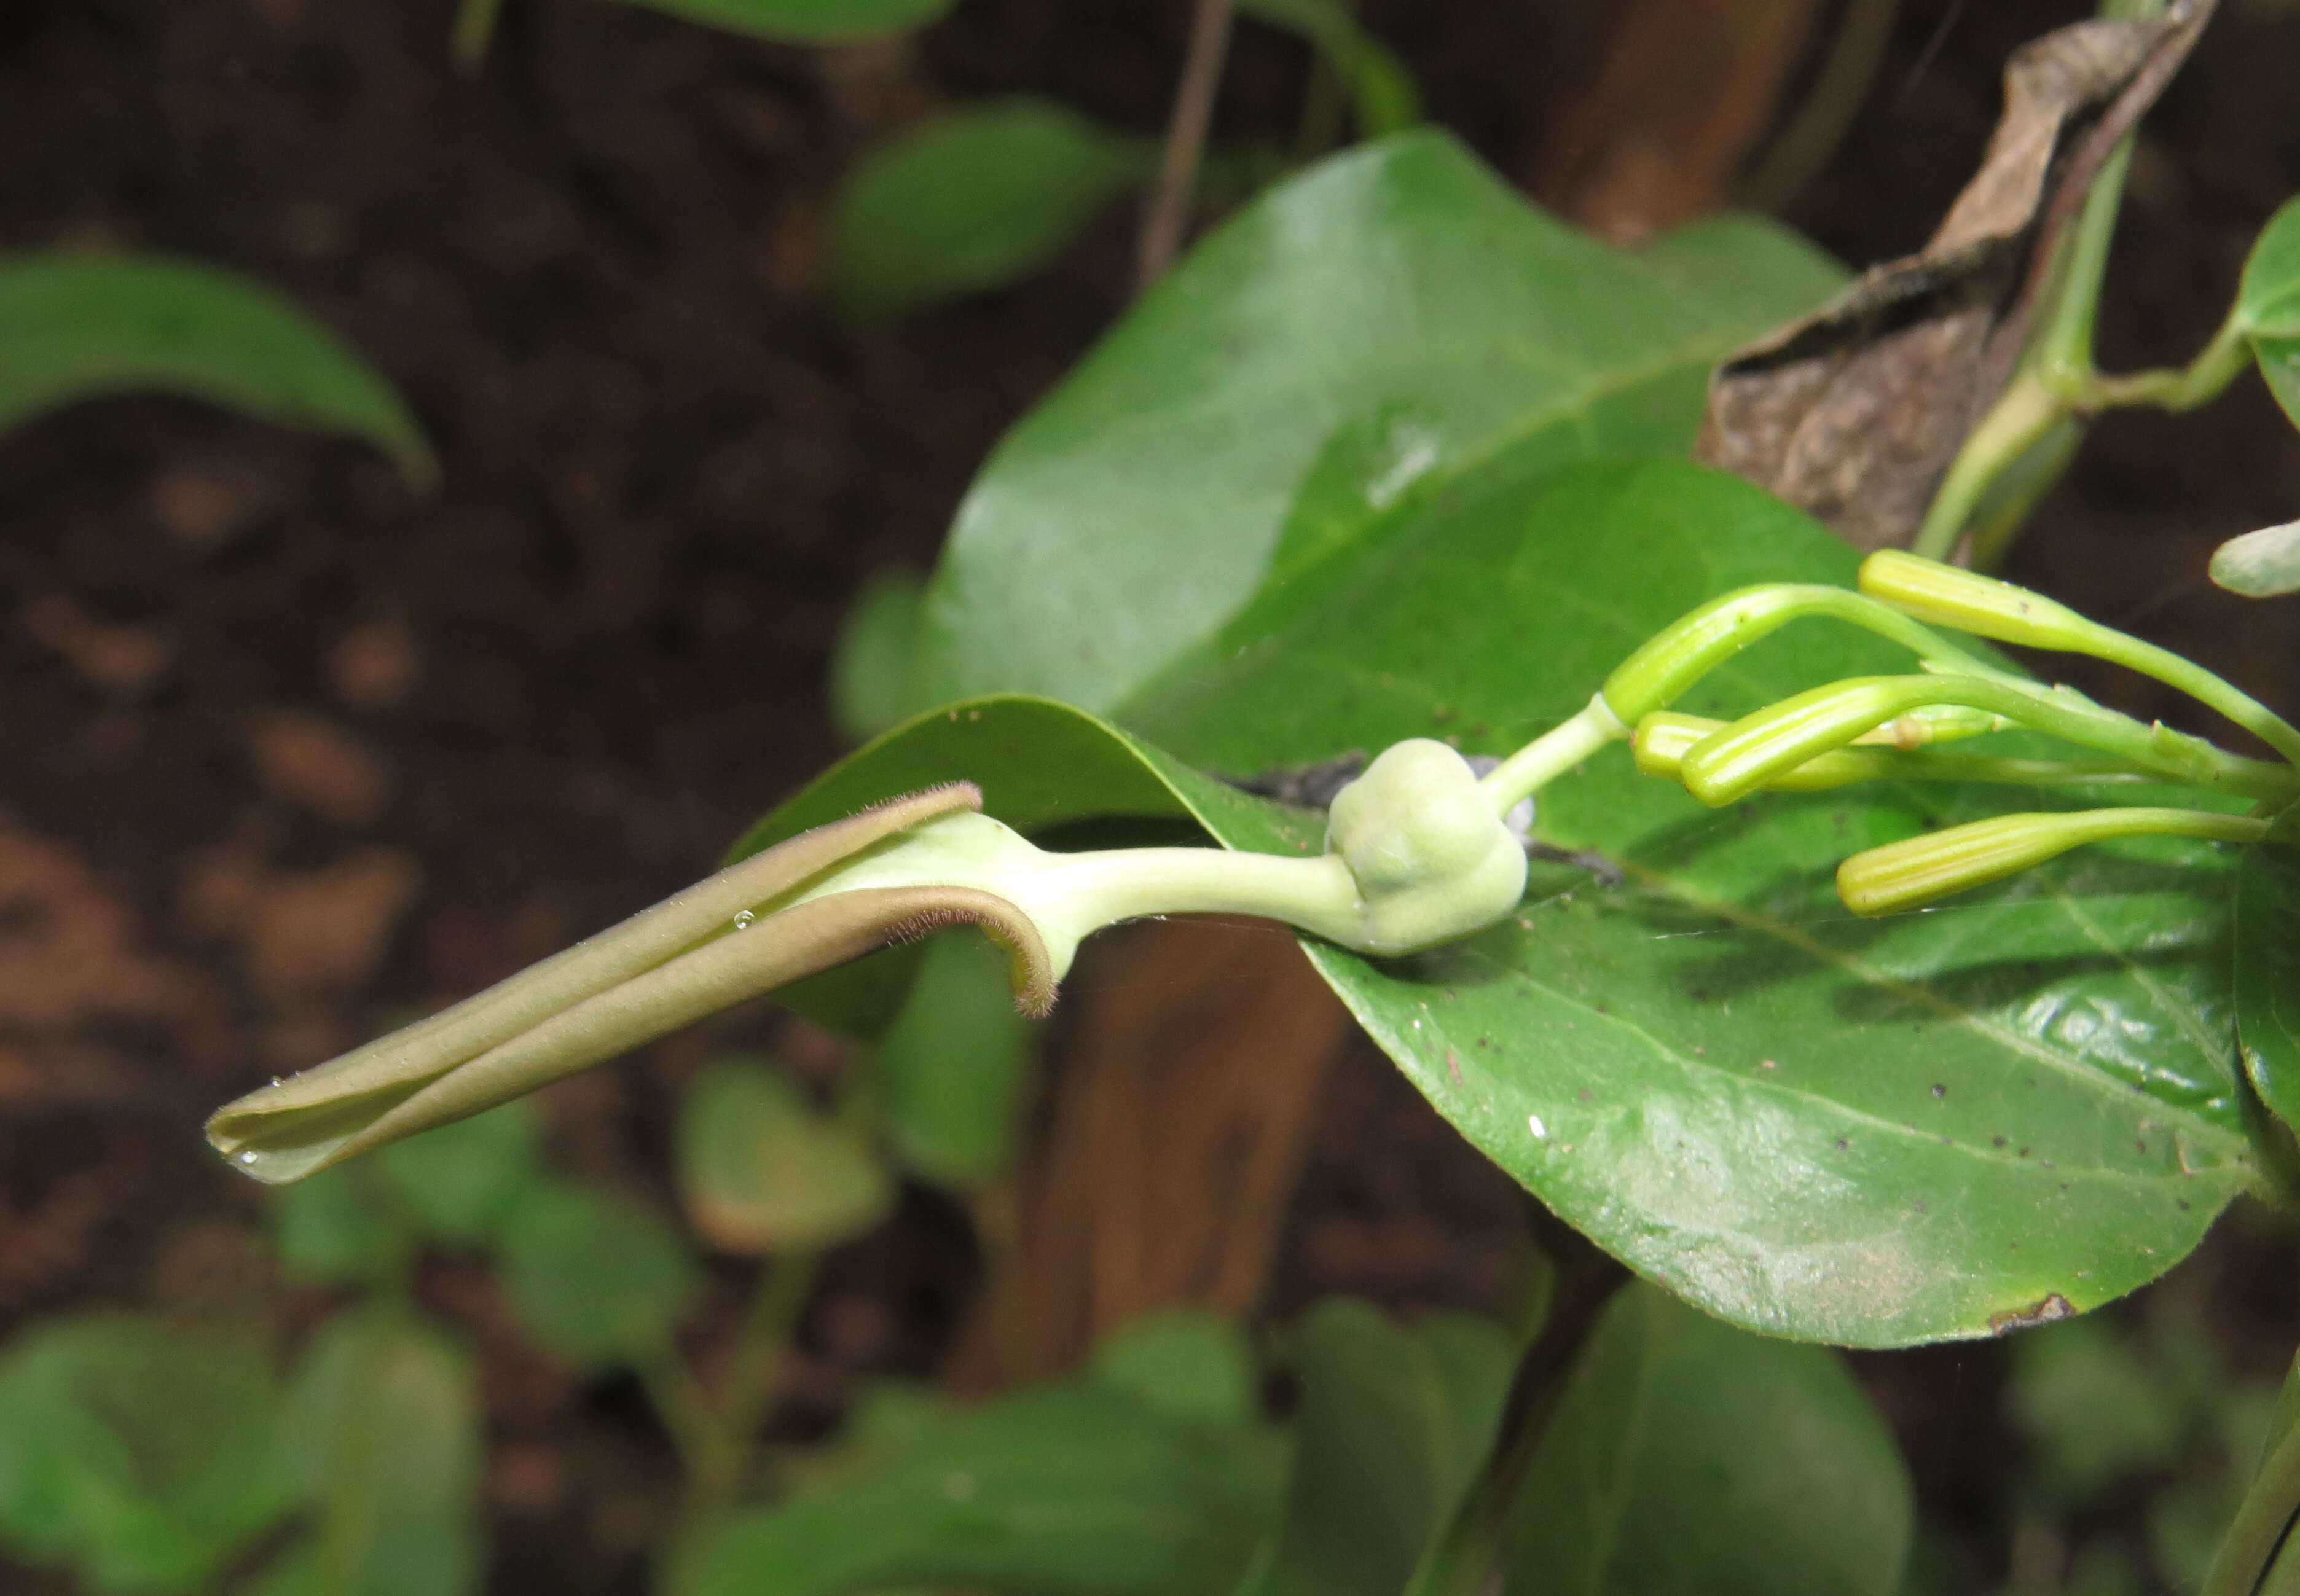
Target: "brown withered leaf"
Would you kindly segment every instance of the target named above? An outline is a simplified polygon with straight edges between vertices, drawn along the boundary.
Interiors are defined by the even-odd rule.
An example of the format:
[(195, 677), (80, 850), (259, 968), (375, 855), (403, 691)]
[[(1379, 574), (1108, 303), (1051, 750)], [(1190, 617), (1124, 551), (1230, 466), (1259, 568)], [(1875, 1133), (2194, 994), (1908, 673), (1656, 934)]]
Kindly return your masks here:
[(1970, 428), (2003, 389), (2024, 337), (2041, 265), (2074, 217), (2103, 160), (2159, 94), (2193, 44), (2212, 6), (2196, 0), (2154, 21), (2085, 21), (2046, 35), (2018, 51), (2005, 68), (2005, 108), (1982, 162), (1922, 251), (1869, 270), (1827, 306), (1732, 356), (1713, 375), (1696, 459), (1738, 474), (1812, 513), (1860, 548), (1906, 545), (1922, 521), (1935, 488)]

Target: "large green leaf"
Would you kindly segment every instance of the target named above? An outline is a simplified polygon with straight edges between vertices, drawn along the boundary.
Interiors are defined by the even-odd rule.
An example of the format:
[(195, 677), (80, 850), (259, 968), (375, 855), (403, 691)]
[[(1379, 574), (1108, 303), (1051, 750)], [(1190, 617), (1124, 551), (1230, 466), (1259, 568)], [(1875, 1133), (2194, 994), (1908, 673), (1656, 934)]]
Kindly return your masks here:
[(1229, 1596), (1276, 1511), (1279, 1456), (1259, 1429), (1183, 1423), (1108, 1383), (1091, 1379), (1023, 1391), (966, 1413), (912, 1418), (904, 1442), (878, 1461), (773, 1509), (744, 1515), (704, 1539), (688, 1562), (680, 1596), (813, 1596), (912, 1586), (978, 1589), (1014, 1596)]
[(836, 221), (835, 279), (839, 300), (850, 313), (867, 319), (890, 315), (931, 302), (1006, 284), (1050, 260), (1118, 191), (1147, 177), (1156, 162), (1154, 145), (1115, 133), (1059, 104), (1027, 96), (967, 108), (929, 122), (866, 160), (842, 188)]
[(278, 1392), (261, 1352), (251, 1347), (181, 1335), (152, 1320), (118, 1315), (50, 1321), (12, 1347), (0, 1365), (0, 1546), (31, 1561), (71, 1563), (88, 1584), (104, 1592), (194, 1592), (208, 1587), (225, 1561), (288, 1507), (291, 1490), (280, 1445)]
[(422, 433), (393, 388), (337, 337), (260, 285), (213, 267), (173, 259), (55, 253), (0, 258), (0, 428), (63, 403), (131, 389), (158, 388), (226, 403), (268, 420), (362, 436), (392, 456), (411, 478), (427, 483), (437, 472)]
[(1490, 1322), (1457, 1316), (1436, 1315), (1408, 1331), (1392, 1325), (1368, 1303), (1338, 1299), (1313, 1309), (1296, 1330), (1293, 1364), (1301, 1392), (1296, 1417), (1296, 1464), (1279, 1538), (1240, 1596), (1397, 1596), (1434, 1537), (1443, 1533), (1490, 1448), (1512, 1374), (1515, 1352), (1506, 1334)]
[(890, 33), (924, 25), (947, 11), (953, 0), (635, 0), (638, 3), (694, 21), (777, 40), (807, 43), (831, 43)]
[(1750, 219), (1704, 222), (1637, 254), (1611, 251), (1530, 208), (1445, 134), (1416, 130), (1330, 159), (1251, 204), (1169, 275), (999, 446), (963, 503), (929, 597), (928, 670), (954, 692), (1028, 691), (1102, 710), (1230, 617), (1262, 583), (1301, 481), (1338, 431), (1354, 436), (1362, 493), (1386, 504), (1421, 479), (1516, 443), (1565, 460), (1600, 451), (1684, 451), (1698, 425), (1708, 367), (1729, 349), (1822, 299), (1839, 281), (1836, 270), (1788, 234)]
[(2300, 199), (2294, 199), (2278, 211), (2255, 243), (2244, 272), (2235, 314), (2245, 331), (2264, 379), (2296, 425), (2300, 425)]
[(2274, 825), (2265, 843), (2247, 850), (2238, 872), (2235, 917), (2235, 997), (2238, 1030), (2246, 1072), (2263, 1101), (2289, 1126), (2300, 1126), (2300, 812), (2288, 811)]
[(288, 1436), (298, 1475), (318, 1507), (314, 1526), (255, 1587), (255, 1596), (461, 1596), (479, 1586), (483, 1561), (477, 1496), (483, 1451), (477, 1380), (469, 1359), (435, 1332), (397, 1312), (383, 1309), (344, 1315), (324, 1327), (297, 1374), (288, 1409)]
[(1612, 1301), (1579, 1359), (1570, 1388), (1528, 1472), (1509, 1525), (1509, 1596), (1601, 1592), (1606, 1596), (1889, 1596), (1898, 1589), (1912, 1527), (1912, 1490), (1890, 1434), (1835, 1354), (1737, 1332), (1651, 1287), (1634, 1285)]
[[(2029, 791), (1892, 786), (1772, 798), (1714, 814), (1610, 751), (1543, 794), (1541, 834), (1621, 860), (1629, 884), (1605, 891), (1578, 874), (1540, 866), (1517, 917), (1450, 950), (1384, 964), (1319, 944), (1312, 956), (1364, 1025), (1444, 1115), (1553, 1209), (1634, 1268), (1730, 1320), (1785, 1334), (1874, 1345), (1987, 1334), (2108, 1301), (2164, 1271), (2253, 1176), (2239, 1118), (2228, 963), (2229, 857), (2207, 845), (2162, 840), (2096, 849), (1927, 913), (1858, 921), (1837, 902), (1830, 873), (1848, 852), (1980, 814), (2068, 802)], [(1239, 774), (1432, 733), (1501, 752), (1579, 708), (1612, 665), (1660, 626), (1715, 593), (1768, 578), (1850, 583), (1856, 556), (1813, 522), (1739, 481), (1674, 462), (1594, 463), (1546, 475), (1505, 460), (1427, 504), (1404, 509), (1254, 608), (1124, 711), (1136, 726), (1204, 766)], [(833, 770), (746, 839), (753, 847), (895, 793), (960, 777), (981, 782), (989, 810), (1029, 831), (1084, 816), (1192, 817), (1232, 847), (1311, 852), (1321, 821), (1222, 787), (1128, 731), (1041, 701), (1004, 698), (951, 707), (902, 727)], [(1758, 645), (1684, 705), (1694, 711), (1738, 713), (1822, 680), (1906, 669), (1906, 658), (1866, 635), (1809, 622)]]

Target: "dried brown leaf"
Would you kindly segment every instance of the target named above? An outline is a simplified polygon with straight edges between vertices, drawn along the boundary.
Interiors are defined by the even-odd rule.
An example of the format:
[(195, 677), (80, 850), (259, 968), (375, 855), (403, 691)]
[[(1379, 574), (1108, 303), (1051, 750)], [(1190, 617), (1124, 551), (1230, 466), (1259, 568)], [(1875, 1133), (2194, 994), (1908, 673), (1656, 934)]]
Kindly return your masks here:
[(1734, 355), (1715, 372), (1696, 458), (1738, 474), (1814, 514), (1861, 548), (1905, 545), (1916, 534), (1940, 478), (1971, 427), (2002, 389), (2025, 334), (2038, 271), (2112, 146), (2156, 97), (2199, 33), (2212, 6), (2202, 0), (2157, 21), (2085, 21), (2045, 36), (2018, 52), (2005, 69), (2005, 109), (1981, 164), (1922, 251), (1870, 270), (1827, 306)]

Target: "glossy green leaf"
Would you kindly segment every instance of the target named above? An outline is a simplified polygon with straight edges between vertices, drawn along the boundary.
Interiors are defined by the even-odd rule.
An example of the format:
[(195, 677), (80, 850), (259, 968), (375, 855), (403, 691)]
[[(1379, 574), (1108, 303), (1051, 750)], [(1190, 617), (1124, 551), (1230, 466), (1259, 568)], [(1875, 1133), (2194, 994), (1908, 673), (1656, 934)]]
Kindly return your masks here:
[(397, 1198), (430, 1239), (452, 1245), (473, 1246), (492, 1239), (524, 1190), (542, 1176), (542, 1121), (531, 1100), (521, 1099), (383, 1148), (375, 1160)]
[(2240, 285), (2236, 317), (2247, 336), (2263, 378), (2296, 426), (2300, 424), (2300, 198), (2279, 208), (2254, 245)]
[(288, 1508), (292, 1487), (280, 1445), (279, 1395), (262, 1355), (253, 1347), (185, 1335), (152, 1320), (122, 1315), (52, 1320), (15, 1342), (0, 1361), (0, 1547), (28, 1562), (69, 1564), (94, 1589), (109, 1592), (196, 1592), (206, 1587), (226, 1562)]
[(291, 1279), (321, 1284), (375, 1284), (395, 1277), (405, 1266), (418, 1241), (404, 1211), (397, 1206), (379, 1168), (371, 1160), (325, 1169), (300, 1183), (274, 1189), (271, 1202), (271, 1232), (284, 1273)]
[(2271, 597), (2300, 590), (2300, 520), (2264, 528), (2230, 539), (2215, 549), (2210, 566), (2211, 579), (2218, 586), (2247, 597)]
[(427, 485), (438, 472), (421, 429), (392, 387), (338, 338), (266, 288), (214, 267), (171, 259), (55, 253), (0, 257), (0, 428), (75, 400), (135, 389), (160, 389), (228, 404), (271, 421), (359, 436), (393, 457), (411, 479)]
[(691, 1224), (710, 1244), (736, 1252), (763, 1254), (787, 1248), (819, 1248), (851, 1239), (876, 1226), (894, 1205), (895, 1185), (858, 1124), (838, 1121), (810, 1106), (781, 1071), (763, 1059), (738, 1056), (715, 1061), (688, 1089), (681, 1106), (678, 1149), (679, 1184)]
[(1196, 247), (1001, 444), (963, 503), (929, 594), (928, 656), (954, 692), (1024, 691), (1105, 709), (1234, 615), (1270, 572), (1296, 489), (1335, 434), (1379, 423), (1378, 468), (1360, 491), (1386, 505), (1419, 480), (1516, 444), (1568, 460), (1600, 451), (1683, 451), (1694, 438), (1710, 365), (1732, 347), (1819, 302), (1841, 280), (1834, 268), (1786, 232), (1751, 219), (1705, 221), (1634, 254), (1610, 250), (1534, 210), (1445, 134), (1417, 130), (1338, 155), (1262, 195)]
[(874, 1070), (888, 1136), (906, 1167), (931, 1180), (959, 1186), (978, 1185), (1004, 1172), (1013, 1155), (1033, 1027), (1013, 1007), (1007, 954), (971, 928), (932, 937), (906, 1000), (876, 1047)]
[(829, 692), (833, 721), (842, 734), (855, 743), (864, 742), (929, 707), (935, 700), (922, 692), (916, 656), (923, 596), (923, 581), (906, 573), (888, 573), (871, 578), (859, 594), (842, 625), (831, 658)]
[(1512, 1373), (1515, 1349), (1497, 1326), (1460, 1316), (1434, 1316), (1409, 1330), (1394, 1326), (1370, 1304), (1336, 1299), (1312, 1310), (1295, 1333), (1293, 1364), (1301, 1392), (1296, 1418), (1296, 1463), (1278, 1543), (1240, 1596), (1397, 1596), (1431, 1542), (1444, 1532), (1489, 1451)]
[(743, 1515), (702, 1540), (687, 1568), (680, 1596), (810, 1596), (910, 1587), (982, 1589), (1009, 1596), (1229, 1596), (1275, 1513), (1281, 1455), (1265, 1433), (1180, 1423), (1111, 1385), (1091, 1379), (1022, 1391), (968, 1412), (921, 1416), (902, 1445), (775, 1509)]
[(638, 4), (700, 23), (776, 40), (803, 43), (834, 43), (901, 31), (929, 23), (948, 10), (953, 0), (635, 0)]
[(1402, 131), (1420, 120), (1419, 95), (1410, 73), (1401, 62), (1358, 23), (1350, 8), (1338, 0), (1240, 0), (1239, 12), (1302, 35), (1318, 49), (1350, 93), (1359, 129), (1363, 137), (1377, 137)]
[[(2254, 1174), (2238, 1114), (2228, 946), (2231, 856), (2205, 844), (2155, 840), (2091, 850), (1929, 912), (1860, 921), (1834, 897), (1833, 868), (1853, 851), (1992, 812), (2067, 805), (2068, 794), (1896, 786), (1774, 797), (1718, 813), (1635, 769), (1617, 748), (1544, 793), (1541, 835), (1623, 861), (1630, 880), (1616, 891), (1545, 865), (1514, 919), (1451, 950), (1386, 964), (1313, 944), (1312, 960), (1410, 1078), (1474, 1143), (1611, 1252), (1713, 1312), (1756, 1329), (1863, 1345), (1988, 1334), (2110, 1300), (2169, 1268)], [(1498, 754), (1579, 710), (1612, 667), (1653, 631), (1713, 594), (1764, 578), (1852, 582), (1855, 554), (1814, 523), (1738, 480), (1671, 462), (1589, 464), (1548, 473), (1506, 460), (1397, 513), (1261, 603), (1123, 711), (1138, 730), (1208, 768), (1241, 774), (1434, 733)], [(853, 756), (753, 833), (751, 847), (896, 793), (961, 777), (981, 781), (989, 810), (1028, 832), (1081, 816), (1193, 817), (1233, 847), (1314, 851), (1323, 823), (1222, 787), (1127, 731), (1038, 700), (996, 699), (935, 712)], [(1752, 649), (1681, 707), (1732, 715), (1837, 677), (1906, 669), (1905, 657), (1865, 634), (1806, 622)]]
[(507, 1291), (522, 1323), (545, 1347), (579, 1363), (594, 1367), (640, 1361), (667, 1347), (678, 1318), (699, 1282), (696, 1266), (674, 1233), (651, 1212), (573, 1183), (551, 1180), (527, 1188), (508, 1216), (499, 1236)]
[(851, 178), (841, 193), (835, 222), (834, 277), (838, 299), (852, 315), (875, 319), (1012, 281), (1048, 261), (1121, 189), (1146, 177), (1155, 162), (1152, 145), (1112, 132), (1059, 104), (1026, 96), (980, 104), (933, 121), (868, 159)]
[(1180, 1420), (1214, 1426), (1246, 1426), (1258, 1414), (1258, 1377), (1245, 1334), (1236, 1322), (1200, 1310), (1176, 1309), (1146, 1315), (1117, 1328), (1096, 1346), (1091, 1372), (1097, 1383), (1129, 1394), (1151, 1410)]
[(2246, 851), (2238, 873), (2235, 919), (2235, 996), (2237, 1026), (2246, 1068), (2262, 1101), (2289, 1126), (2300, 1126), (2300, 812), (2288, 811), (2279, 819), (2263, 843)]
[(1529, 1469), (1508, 1528), (1509, 1596), (1586, 1591), (1612, 1596), (1890, 1596), (1898, 1590), (1912, 1529), (1912, 1491), (1891, 1435), (1836, 1354), (1737, 1332), (1649, 1285), (1626, 1288), (1609, 1307), (1578, 1361), (1566, 1395)]
[(298, 1371), (288, 1405), (288, 1440), (297, 1476), (317, 1506), (313, 1525), (255, 1587), (255, 1596), (461, 1596), (478, 1588), (485, 1567), (477, 1496), (484, 1450), (479, 1395), (471, 1361), (434, 1331), (392, 1311), (378, 1310), (341, 1316), (323, 1327)]

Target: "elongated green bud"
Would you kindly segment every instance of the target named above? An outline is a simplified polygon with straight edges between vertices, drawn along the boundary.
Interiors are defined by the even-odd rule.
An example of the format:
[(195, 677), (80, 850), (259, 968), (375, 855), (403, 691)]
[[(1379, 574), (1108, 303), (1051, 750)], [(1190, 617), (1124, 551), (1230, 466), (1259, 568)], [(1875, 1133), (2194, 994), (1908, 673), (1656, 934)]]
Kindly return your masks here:
[(1854, 914), (1892, 914), (2018, 874), (2079, 846), (2129, 836), (2188, 836), (2224, 843), (2255, 843), (2268, 834), (2268, 822), (2245, 815), (2214, 815), (2201, 809), (2086, 809), (2072, 814), (2002, 815), (1858, 852), (1837, 868), (1837, 894)]
[[(1670, 779), (1680, 779), (1684, 757), (1694, 747), (1725, 727), (1725, 723), (1709, 719), (1663, 711), (1647, 715), (1638, 726), (1632, 747), (1638, 768), (1646, 774)], [(1810, 791), (1827, 790), (1892, 774), (1892, 761), (1881, 751), (1844, 749), (1829, 752), (1783, 771), (1766, 784), (1768, 791)]]
[(1915, 619), (2004, 642), (2058, 652), (2088, 652), (2097, 624), (2057, 603), (2017, 586), (1896, 550), (1880, 550), (1867, 557), (1857, 577), (1862, 593)]
[(1986, 669), (1988, 663), (1891, 608), (1843, 588), (1814, 584), (1767, 584), (1736, 590), (1692, 611), (1641, 646), (1607, 677), (1600, 695), (1624, 724), (1635, 725), (1646, 715), (1665, 707), (1726, 660), (1796, 619), (1827, 616), (1857, 625), (1904, 644), (1931, 663), (1950, 669)]
[[(2120, 761), (2094, 759), (2051, 760), (1934, 752), (1872, 744), (1870, 739), (1905, 725), (1914, 717), (1904, 715), (1851, 744), (1795, 766), (1764, 784), (1766, 791), (1823, 791), (1867, 781), (1963, 782), (2033, 786), (2125, 785), (2160, 779)], [(1703, 741), (1724, 728), (1725, 722), (1662, 711), (1645, 718), (1637, 730), (1633, 749), (1638, 766), (1645, 774), (1680, 780), (1684, 757)]]
[(2114, 662), (2176, 687), (2252, 732), (2292, 763), (2300, 766), (2300, 730), (2255, 699), (2204, 668), (2170, 651), (2091, 620), (2059, 603), (2013, 585), (1902, 552), (1888, 550), (1869, 555), (1858, 574), (1862, 592), (1916, 619), (1996, 639), (2042, 649), (2081, 653)]

